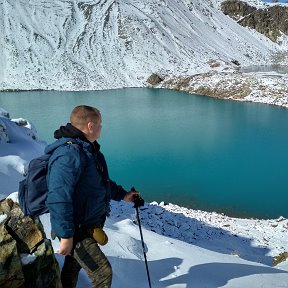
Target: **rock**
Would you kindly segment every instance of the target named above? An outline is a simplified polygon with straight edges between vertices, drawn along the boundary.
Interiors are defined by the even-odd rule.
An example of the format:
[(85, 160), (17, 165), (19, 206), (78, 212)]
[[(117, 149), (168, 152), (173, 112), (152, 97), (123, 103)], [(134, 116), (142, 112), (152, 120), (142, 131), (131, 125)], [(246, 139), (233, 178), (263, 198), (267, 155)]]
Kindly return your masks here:
[(154, 73), (147, 79), (147, 82), (152, 85), (156, 85), (163, 81), (163, 79), (158, 75)]
[(227, 15), (233, 19), (239, 24), (245, 27), (249, 27), (264, 35), (274, 42), (276, 42), (281, 35), (281, 33), (288, 35), (288, 27), (287, 23), (288, 15), (288, 7), (278, 5), (268, 6), (268, 8), (262, 9), (258, 9), (254, 6), (250, 6), (248, 3), (236, 0), (229, 0), (221, 3), (221, 9), (225, 15)]
[(218, 73), (215, 71), (205, 73), (201, 74), (196, 74), (192, 76), (184, 77), (171, 78), (168, 80), (161, 83), (161, 88), (174, 89), (187, 92), (193, 94), (208, 96), (220, 99), (243, 99), (248, 96), (251, 92), (251, 84), (249, 83), (249, 79), (245, 78), (241, 79), (241, 74), (222, 73)]
[[(0, 284), (2, 288), (11, 287), (23, 287), (25, 282), (23, 273), (21, 263), (19, 256), (17, 252), (17, 246), (16, 242), (7, 231), (2, 223), (0, 226), (0, 243), (1, 247), (0, 252)], [(9, 281), (9, 279), (13, 279), (13, 281)]]
[(228, 1), (223, 1), (221, 4), (221, 9), (225, 15), (227, 15), (233, 19), (237, 21), (246, 16), (256, 11), (257, 9), (256, 7), (252, 6), (251, 7), (248, 3), (236, 0), (226, 0)]
[(9, 119), (10, 117), (9, 113), (7, 111), (0, 107), (0, 118), (1, 116)]
[(282, 262), (286, 261), (288, 257), (288, 252), (285, 252), (281, 253), (278, 255), (274, 257), (273, 258), (273, 262), (272, 266), (275, 266)]
[(1, 142), (4, 143), (9, 143), (10, 141), (7, 131), (7, 128), (3, 120), (2, 122), (0, 117), (0, 144)]
[(220, 64), (217, 60), (211, 59), (206, 63), (212, 68), (216, 68), (220, 66)]
[(241, 66), (240, 65), (239, 61), (238, 61), (234, 59), (232, 59), (231, 62), (232, 63), (237, 66)]
[(28, 121), (27, 120), (22, 118), (17, 118), (19, 119), (13, 119), (13, 122), (17, 124), (19, 126), (24, 126), (24, 127), (28, 125)]
[(9, 199), (5, 199), (0, 202), (0, 243), (1, 247), (0, 252), (0, 288), (11, 287), (61, 287), (59, 268), (58, 264), (56, 260), (50, 240), (46, 239), (45, 233), (42, 225), (38, 218), (33, 218), (24, 216), (18, 204)]

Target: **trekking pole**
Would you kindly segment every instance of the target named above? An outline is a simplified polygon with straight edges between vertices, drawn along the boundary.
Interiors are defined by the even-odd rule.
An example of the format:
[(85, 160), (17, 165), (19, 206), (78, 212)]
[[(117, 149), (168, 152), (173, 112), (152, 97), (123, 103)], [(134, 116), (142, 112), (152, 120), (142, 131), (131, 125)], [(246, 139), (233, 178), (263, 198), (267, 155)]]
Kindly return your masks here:
[[(151, 288), (151, 284), (149, 272), (147, 259), (145, 249), (145, 243), (144, 243), (142, 231), (140, 219), (139, 212), (138, 208), (142, 206), (144, 206), (144, 202), (143, 198), (139, 195), (135, 195), (134, 198), (134, 207), (136, 210), (137, 220), (139, 227), (141, 239), (143, 251), (145, 262), (147, 274), (149, 286), (149, 288)], [(136, 191), (134, 187), (133, 188), (132, 186), (131, 191)]]

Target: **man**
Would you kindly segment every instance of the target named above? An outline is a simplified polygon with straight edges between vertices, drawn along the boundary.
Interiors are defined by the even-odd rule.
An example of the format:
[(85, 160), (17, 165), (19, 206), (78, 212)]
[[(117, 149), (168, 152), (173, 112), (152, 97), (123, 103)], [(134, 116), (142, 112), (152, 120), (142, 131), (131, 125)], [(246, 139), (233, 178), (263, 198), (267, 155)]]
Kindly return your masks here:
[(48, 195), (46, 203), (49, 208), (52, 230), (60, 240), (60, 249), (56, 252), (66, 256), (61, 274), (62, 287), (76, 287), (79, 272), (81, 268), (85, 269), (92, 282), (94, 288), (111, 287), (112, 277), (112, 271), (110, 263), (97, 244), (107, 244), (107, 236), (102, 229), (106, 218), (109, 214), (110, 208), (109, 204), (111, 199), (118, 201), (123, 200), (131, 202), (138, 193), (133, 191), (127, 192), (120, 186), (110, 180), (105, 159), (96, 140), (100, 137), (102, 125), (101, 113), (96, 108), (82, 105), (74, 108), (70, 116), (70, 123), (55, 131), (54, 136), (57, 140), (46, 148), (45, 153), (52, 153), (49, 161), (48, 180)]

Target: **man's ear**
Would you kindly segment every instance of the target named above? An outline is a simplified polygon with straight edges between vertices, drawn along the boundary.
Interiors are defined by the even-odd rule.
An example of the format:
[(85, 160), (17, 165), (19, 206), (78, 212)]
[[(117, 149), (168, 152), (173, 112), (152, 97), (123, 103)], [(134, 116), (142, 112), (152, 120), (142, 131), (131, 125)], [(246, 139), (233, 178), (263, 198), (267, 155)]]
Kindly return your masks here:
[(89, 121), (87, 124), (88, 131), (91, 131), (93, 127), (93, 122)]

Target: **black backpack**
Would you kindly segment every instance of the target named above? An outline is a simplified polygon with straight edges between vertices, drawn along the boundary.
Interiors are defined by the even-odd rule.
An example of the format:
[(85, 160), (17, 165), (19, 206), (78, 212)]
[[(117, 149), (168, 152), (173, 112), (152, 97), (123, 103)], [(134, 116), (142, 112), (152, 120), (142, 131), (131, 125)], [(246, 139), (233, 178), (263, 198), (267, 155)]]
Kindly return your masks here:
[[(19, 200), (19, 204), (22, 211), (26, 216), (38, 216), (49, 212), (49, 211), (45, 203), (46, 199), (47, 199), (48, 189), (47, 181), (48, 167), (49, 160), (52, 154), (45, 154), (33, 159), (29, 163), (25, 179), (19, 182), (18, 196)], [(71, 144), (77, 149), (81, 151), (80, 145), (72, 142), (73, 141), (69, 141), (65, 144)], [(85, 159), (85, 157), (81, 157), (81, 160)]]

